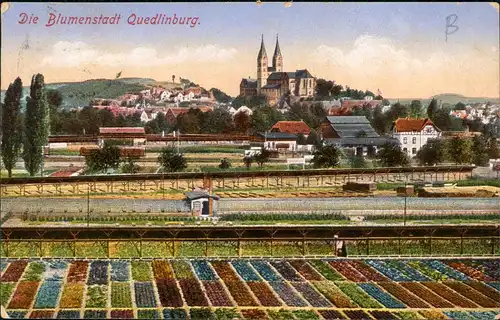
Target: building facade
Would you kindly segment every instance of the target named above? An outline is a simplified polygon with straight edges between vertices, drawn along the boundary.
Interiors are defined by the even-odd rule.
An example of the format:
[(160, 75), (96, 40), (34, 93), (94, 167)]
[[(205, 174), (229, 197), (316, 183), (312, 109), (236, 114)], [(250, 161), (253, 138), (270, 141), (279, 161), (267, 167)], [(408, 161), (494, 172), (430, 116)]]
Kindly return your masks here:
[(426, 144), (429, 139), (436, 139), (441, 137), (441, 130), (435, 126), (429, 118), (419, 119), (399, 118), (394, 123), (392, 129), (392, 137), (400, 141), (402, 150), (407, 153), (408, 156), (415, 157), (418, 151)]

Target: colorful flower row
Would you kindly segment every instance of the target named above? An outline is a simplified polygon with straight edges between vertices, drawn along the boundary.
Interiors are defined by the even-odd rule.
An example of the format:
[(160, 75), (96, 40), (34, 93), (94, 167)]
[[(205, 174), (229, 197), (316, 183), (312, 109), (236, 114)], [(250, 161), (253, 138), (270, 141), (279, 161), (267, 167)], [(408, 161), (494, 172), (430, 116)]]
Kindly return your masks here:
[(409, 308), (429, 308), (430, 306), (425, 302), (418, 297), (406, 290), (398, 284), (393, 282), (382, 282), (378, 284), (388, 292), (399, 300), (406, 304)]
[(179, 290), (177, 286), (176, 280), (172, 279), (156, 279), (156, 284), (161, 305), (165, 307), (182, 307), (183, 305), (182, 297)]
[(458, 307), (465, 308), (475, 308), (479, 307), (476, 304), (460, 295), (445, 285), (441, 283), (435, 282), (424, 282), (423, 285), (430, 289), (435, 293), (449, 301)]
[(282, 304), (273, 293), (268, 284), (264, 282), (250, 281), (252, 282), (247, 282), (248, 286), (259, 301), (262, 306), (273, 307), (282, 306)]
[(320, 260), (314, 260), (309, 262), (309, 264), (315, 268), (324, 278), (331, 281), (343, 280), (346, 279), (342, 276), (329, 265), (326, 261)]
[(332, 307), (332, 304), (312, 287), (309, 283), (301, 282), (293, 282), (292, 284), (295, 289), (314, 307), (320, 307), (318, 308), (328, 307)]
[(368, 281), (381, 282), (385, 281), (389, 281), (389, 279), (366, 264), (358, 260), (351, 260), (353, 261), (348, 261), (349, 264), (368, 279)]
[(283, 277), (285, 279), (289, 281), (304, 281), (304, 279), (297, 274), (297, 273), (287, 262), (283, 261), (274, 261), (270, 263)]
[(217, 280), (217, 277), (207, 261), (198, 260), (196, 261), (192, 261), (191, 264), (192, 264), (194, 269), (197, 276), (200, 280)]
[(329, 264), (336, 270), (349, 280), (356, 282), (368, 282), (367, 278), (349, 264), (345, 261), (330, 261)]
[(197, 279), (180, 279), (179, 282), (183, 295), (184, 299), (188, 306), (208, 306), (208, 302), (203, 292), (200, 284)]
[(490, 277), (484, 274), (480, 271), (476, 269), (466, 265), (460, 262), (455, 262), (451, 261), (446, 263), (448, 265), (466, 275), (473, 279), (483, 281), (492, 281), (494, 280)]
[(211, 262), (212, 265), (217, 274), (224, 282), (229, 281), (240, 281), (240, 279), (236, 273), (231, 267), (231, 265), (227, 262), (222, 261), (218, 261), (216, 262)]
[(367, 293), (372, 297), (382, 304), (388, 308), (393, 308), (397, 309), (406, 308), (406, 306), (402, 303), (374, 284), (372, 283), (360, 283), (359, 286)]
[(480, 306), (486, 308), (500, 308), (500, 302), (491, 299), (477, 291), (472, 288), (472, 287), (460, 282), (455, 282), (447, 281), (443, 283), (463, 296), (474, 302)]
[(398, 270), (390, 267), (383, 261), (371, 260), (367, 260), (366, 263), (367, 263), (372, 267), (393, 281), (410, 281), (412, 280)]
[(153, 272), (155, 279), (174, 279), (174, 272), (169, 262), (164, 260), (153, 260), (152, 263)]
[(319, 282), (314, 281), (313, 284), (319, 292), (320, 292), (331, 302), (338, 308), (356, 308), (357, 306), (344, 294), (330, 282), (326, 281), (317, 281)]
[(88, 285), (99, 284), (107, 284), (108, 282), (108, 263), (104, 261), (93, 261), (90, 265), (90, 270), (88, 279), (87, 283)]
[(430, 279), (416, 270), (406, 265), (400, 261), (392, 260), (390, 261), (386, 261), (386, 265), (391, 268), (393, 268), (397, 270), (401, 273), (405, 275), (410, 281), (429, 281)]
[(294, 290), (285, 282), (271, 282), (269, 283), (273, 289), (286, 304), (291, 307), (304, 307), (308, 306), (308, 304), (294, 292)]
[(262, 280), (255, 272), (250, 266), (248, 262), (244, 261), (233, 261), (231, 264), (240, 276), (244, 281), (260, 281)]
[(325, 279), (312, 267), (305, 261), (301, 260), (292, 260), (294, 261), (290, 261), (290, 265), (296, 269), (302, 277), (309, 281), (321, 281)]
[(381, 304), (372, 298), (366, 293), (358, 287), (355, 283), (345, 282), (335, 282), (335, 285), (345, 294), (353, 301), (358, 305), (363, 308), (382, 308)]
[(202, 281), (206, 293), (208, 298), (213, 306), (232, 306), (234, 305), (230, 299), (224, 288), (223, 284), (218, 280), (214, 280), (212, 281)]
[(455, 306), (448, 301), (444, 299), (439, 295), (433, 292), (427, 288), (423, 285), (417, 282), (401, 282), (400, 284), (406, 289), (427, 302), (433, 306), (437, 308), (452, 308)]
[(150, 308), (157, 307), (157, 303), (155, 295), (154, 287), (152, 282), (135, 282), (134, 285), (135, 301), (138, 308)]
[(9, 264), (9, 265), (5, 271), (0, 279), (0, 282), (17, 282), (21, 277), (27, 265), (27, 261), (21, 260), (19, 261), (15, 261)]
[(469, 280), (469, 278), (462, 273), (457, 271), (454, 269), (445, 264), (441, 263), (440, 261), (434, 260), (422, 260), (421, 263), (430, 267), (451, 278), (456, 280), (463, 281)]
[(62, 281), (65, 275), (67, 267), (68, 267), (68, 263), (64, 261), (49, 261), (46, 266), (43, 276), (43, 278), (47, 281)]
[(251, 264), (254, 269), (260, 274), (260, 276), (267, 281), (281, 281), (283, 280), (266, 262), (262, 261), (252, 261)]

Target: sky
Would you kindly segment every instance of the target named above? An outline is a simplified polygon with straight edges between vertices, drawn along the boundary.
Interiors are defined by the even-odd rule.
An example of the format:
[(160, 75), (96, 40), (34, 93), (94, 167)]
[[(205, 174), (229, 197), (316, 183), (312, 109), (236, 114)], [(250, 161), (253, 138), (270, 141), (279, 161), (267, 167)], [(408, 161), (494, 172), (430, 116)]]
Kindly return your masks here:
[[(2, 4), (1, 73), (1, 88), (5, 89), (19, 75), (27, 86), (33, 74), (43, 73), (46, 83), (80, 81), (99, 78), (113, 78), (122, 70), (122, 77), (141, 77), (164, 81), (171, 80), (172, 76), (186, 78), (207, 88), (216, 87), (233, 96), (238, 95), (241, 78), (256, 78), (257, 55), (263, 33), (268, 57), (271, 61), (278, 33), (285, 71), (307, 69), (316, 77), (335, 81), (339, 84), (362, 90), (381, 91), (385, 98), (424, 98), (443, 93), (456, 93), (471, 97), (500, 97), (499, 4), (484, 3), (295, 3), (287, 9), (282, 2), (264, 3), (259, 6), (255, 3), (16, 3)], [(58, 24), (47, 26), (50, 12), (55, 15), (85, 17), (121, 15), (119, 24), (71, 25)], [(198, 18), (195, 25), (132, 25), (127, 22), (131, 14), (137, 17), (152, 17), (158, 14), (170, 16)], [(22, 23), (23, 13), (28, 17), (38, 17), (37, 23)]]

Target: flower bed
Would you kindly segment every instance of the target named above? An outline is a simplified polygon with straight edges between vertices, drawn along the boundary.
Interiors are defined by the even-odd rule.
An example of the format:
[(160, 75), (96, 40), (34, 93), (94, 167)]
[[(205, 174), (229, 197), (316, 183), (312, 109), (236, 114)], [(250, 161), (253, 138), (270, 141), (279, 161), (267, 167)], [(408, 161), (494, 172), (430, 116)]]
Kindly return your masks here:
[(106, 319), (107, 317), (107, 312), (104, 310), (86, 310), (84, 313), (84, 319)]
[(429, 281), (430, 279), (414, 269), (410, 267), (399, 261), (391, 260), (385, 262), (388, 267), (393, 268), (397, 270), (403, 274), (411, 281)]
[(148, 281), (152, 280), (151, 268), (151, 264), (149, 262), (143, 261), (132, 261), (131, 265), (132, 271), (132, 279), (136, 281)]
[(320, 310), (319, 312), (324, 319), (330, 319), (335, 320), (339, 319), (340, 320), (345, 319), (345, 317), (340, 311), (332, 310)]
[(497, 258), (497, 260), (484, 261), (480, 261), (484, 263), (483, 266), (484, 266), (483, 273), (487, 275), (496, 281), (500, 281), (500, 262)]
[(43, 275), (46, 268), (46, 267), (45, 263), (41, 262), (31, 262), (23, 276), (23, 280), (28, 281), (40, 281), (43, 279)]
[(486, 296), (496, 301), (500, 301), (500, 294), (499, 289), (496, 290), (489, 286), (481, 282), (475, 281), (467, 281), (465, 283), (481, 293)]
[(156, 279), (174, 279), (174, 273), (172, 268), (169, 262), (165, 260), (156, 260), (152, 261), (152, 267), (155, 280)]
[(396, 298), (404, 303), (411, 308), (429, 308), (429, 305), (418, 297), (412, 294), (396, 283), (386, 282), (380, 282), (378, 284)]
[(54, 312), (53, 310), (36, 310), (32, 311), (29, 317), (31, 319), (49, 319), (53, 318)]
[(21, 277), (27, 265), (27, 261), (22, 260), (18, 260), (11, 263), (10, 264), (5, 271), (0, 279), (0, 282), (17, 282)]
[(470, 311), (469, 314), (471, 316), (475, 319), (482, 320), (486, 320), (495, 319), (495, 316), (496, 318), (498, 312), (496, 313), (492, 311), (482, 311), (484, 312), (478, 311)]
[(500, 282), (487, 282), (486, 284), (490, 286), (491, 287), (495, 288), (496, 290), (500, 291)]
[(320, 260), (312, 260), (314, 261), (310, 261), (310, 265), (312, 265), (322, 276), (328, 280), (334, 281), (338, 280), (342, 280), (346, 279), (342, 276), (330, 266), (327, 262)]
[(208, 262), (199, 260), (195, 261), (192, 261), (191, 263), (195, 272), (197, 276), (200, 280), (216, 280), (217, 278), (216, 274), (214, 272), (211, 268)]
[(230, 320), (242, 318), (239, 312), (235, 309), (224, 309), (220, 308), (215, 310), (215, 315), (218, 320)]
[(258, 306), (258, 304), (252, 296), (248, 290), (241, 281), (224, 281), (225, 284), (234, 300), (238, 306)]
[(443, 313), (451, 319), (458, 320), (471, 320), (476, 318), (471, 317), (468, 313), (464, 312), (456, 311), (446, 311)]
[(247, 283), (251, 290), (257, 298), (262, 306), (273, 307), (282, 306), (282, 303), (277, 299), (268, 285), (264, 282), (258, 282), (252, 281)]
[(441, 283), (431, 282), (424, 282), (423, 285), (430, 289), (437, 294), (442, 297), (459, 307), (466, 308), (477, 308), (477, 305), (471, 301), (463, 297), (452, 290), (448, 287)]
[(104, 261), (93, 261), (90, 265), (90, 270), (88, 279), (87, 283), (88, 285), (101, 284), (107, 284), (108, 280), (108, 262)]
[(164, 309), (163, 311), (163, 315), (164, 319), (174, 319), (178, 320), (187, 319), (187, 315), (185, 310), (183, 309)]
[(36, 295), (39, 284), (39, 282), (33, 281), (21, 281), (17, 286), (16, 290), (14, 293), (8, 306), (8, 309), (29, 309)]
[(435, 320), (442, 319), (449, 319), (444, 314), (436, 310), (423, 310), (419, 312), (419, 313), (425, 317), (423, 318), (430, 319), (437, 319)]
[(490, 277), (484, 274), (480, 271), (475, 269), (460, 262), (447, 262), (447, 266), (448, 265), (453, 268), (466, 275), (475, 280), (484, 281), (492, 281), (494, 280)]
[(67, 282), (70, 283), (84, 283), (87, 277), (88, 262), (84, 261), (78, 261), (71, 263), (68, 274), (67, 278)]
[(128, 283), (116, 282), (111, 282), (111, 306), (114, 308), (132, 308), (131, 297), (130, 286)]
[(301, 260), (292, 260), (294, 261), (290, 261), (290, 265), (298, 271), (300, 275), (302, 275), (306, 280), (311, 281), (320, 281), (324, 280), (322, 276), (313, 268), (305, 261)]
[(267, 281), (281, 281), (283, 280), (266, 262), (262, 261), (252, 261), (251, 264), (256, 271)]
[(406, 264), (418, 271), (429, 278), (435, 281), (440, 281), (447, 280), (449, 277), (446, 275), (437, 270), (433, 269), (420, 261), (406, 261)]
[(185, 261), (173, 261), (171, 262), (175, 275), (176, 279), (190, 279), (195, 278), (195, 276), (193, 272), (189, 263)]
[(281, 310), (269, 310), (267, 311), (269, 318), (275, 320), (295, 320), (295, 318), (291, 312), (287, 310), (283, 309), (279, 309)]
[(60, 310), (58, 313), (56, 318), (59, 319), (79, 319), (81, 318), (80, 311), (72, 310)]
[(289, 281), (304, 281), (304, 280), (287, 262), (283, 261), (274, 261), (270, 263), (283, 277), (285, 279)]
[(160, 319), (160, 315), (158, 311), (159, 310), (145, 309), (140, 309), (138, 310), (137, 311), (137, 318), (140, 319)]
[(279, 296), (288, 306), (293, 307), (305, 307), (309, 305), (294, 292), (294, 291), (287, 283), (283, 282), (271, 282), (269, 283), (274, 290)]
[(330, 261), (329, 264), (346, 278), (349, 280), (356, 282), (367, 282), (368, 280), (367, 278), (351, 266), (351, 265), (344, 261)]
[(113, 261), (110, 263), (111, 269), (111, 281), (116, 282), (124, 282), (129, 281), (129, 273), (130, 263), (126, 261)]
[(111, 311), (110, 315), (112, 319), (130, 319), (134, 318), (134, 315), (133, 310), (111, 310)]
[(7, 303), (14, 289), (15, 285), (14, 283), (6, 283), (0, 282), (0, 304), (4, 307)]
[(445, 281), (444, 284), (451, 288), (463, 296), (474, 302), (480, 306), (486, 308), (500, 308), (500, 302), (495, 301), (475, 290), (471, 287), (463, 283), (459, 282)]
[(314, 307), (332, 307), (332, 304), (325, 298), (315, 290), (314, 289), (309, 283), (299, 282), (292, 282), (292, 284), (297, 291)]
[(398, 270), (394, 268), (388, 267), (390, 266), (386, 265), (384, 261), (371, 260), (367, 260), (366, 263), (367, 263), (372, 267), (393, 281), (411, 281), (411, 279), (404, 275)]
[(354, 320), (361, 320), (370, 319), (370, 317), (365, 311), (361, 310), (343, 310), (344, 313), (349, 319)]
[(231, 264), (244, 281), (261, 281), (261, 279), (249, 265), (248, 262), (244, 261), (233, 261)]
[(346, 262), (349, 264), (360, 273), (363, 275), (370, 281), (380, 282), (385, 281), (389, 281), (389, 279), (378, 272), (364, 263), (360, 261), (356, 260)]
[(181, 297), (179, 289), (175, 280), (171, 279), (160, 279), (155, 281), (156, 283), (160, 302), (163, 307), (182, 307), (183, 305), (182, 297)]
[(234, 305), (231, 301), (224, 288), (221, 282), (217, 280), (211, 281), (202, 281), (206, 293), (208, 298), (213, 306), (232, 306)]
[(239, 277), (231, 267), (229, 263), (221, 261), (217, 261), (211, 263), (218, 276), (225, 282), (228, 281), (240, 281)]
[(380, 319), (381, 320), (400, 319), (388, 311), (381, 311), (375, 310), (373, 311), (369, 311), (370, 315), (372, 315), (372, 317), (378, 320)]
[(338, 289), (334, 286), (332, 282), (326, 281), (314, 281), (313, 284), (324, 296), (338, 308), (356, 308), (357, 306), (346, 296)]
[(157, 304), (155, 296), (154, 288), (152, 282), (135, 282), (134, 285), (135, 300), (138, 308), (153, 308), (157, 307)]
[(401, 282), (400, 284), (406, 289), (427, 302), (434, 307), (439, 308), (452, 308), (455, 306), (448, 301), (444, 299), (439, 295), (433, 292), (421, 284), (416, 282)]
[(372, 283), (361, 283), (357, 285), (360, 287), (367, 293), (383, 305), (388, 308), (394, 308), (398, 309), (407, 307), (404, 304), (397, 300), (386, 292), (380, 289), (379, 287)]
[(372, 298), (355, 284), (347, 282), (335, 282), (335, 285), (344, 293), (354, 302), (363, 308), (382, 308), (381, 304)]
[(195, 279), (182, 279), (178, 281), (183, 294), (184, 299), (188, 306), (208, 306), (208, 302), (201, 288), (199, 281)]
[(191, 310), (190, 308), (190, 320), (212, 320), (216, 319), (213, 313), (207, 308), (195, 308), (197, 309), (192, 308)]
[(465, 275), (463, 273), (459, 272), (445, 264), (440, 262), (441, 261), (433, 260), (422, 260), (421, 263), (430, 267), (451, 278), (456, 280), (463, 281), (469, 280), (469, 278)]
[(249, 319), (262, 320), (267, 319), (267, 316), (265, 311), (257, 309), (244, 309), (240, 311), (242, 312), (241, 313), (244, 318), (245, 319)]
[(46, 281), (62, 281), (65, 275), (66, 270), (69, 264), (63, 261), (48, 261), (44, 272), (43, 277)]
[[(320, 318), (318, 314), (312, 310), (296, 310), (292, 311), (292, 313), (297, 320), (319, 320)], [(336, 319), (327, 316), (329, 315), (325, 316), (325, 319)], [(322, 310), (325, 312), (334, 311), (332, 310)]]
[(84, 284), (78, 283), (67, 283), (64, 287), (61, 299), (59, 306), (61, 308), (80, 308), (83, 302)]
[(106, 308), (108, 299), (107, 298), (108, 290), (108, 286), (104, 285), (95, 285), (87, 287), (86, 308)]

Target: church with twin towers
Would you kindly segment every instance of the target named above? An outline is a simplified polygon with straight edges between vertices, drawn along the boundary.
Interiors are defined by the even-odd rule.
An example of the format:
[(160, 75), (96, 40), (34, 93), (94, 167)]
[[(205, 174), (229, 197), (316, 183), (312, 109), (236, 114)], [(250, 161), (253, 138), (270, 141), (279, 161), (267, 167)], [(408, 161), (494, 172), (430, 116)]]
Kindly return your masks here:
[(278, 103), (283, 96), (290, 95), (299, 98), (304, 98), (313, 97), (315, 90), (316, 80), (307, 69), (297, 70), (294, 72), (284, 72), (284, 61), (279, 42), (278, 34), (276, 37), (276, 43), (271, 63), (268, 58), (262, 34), (260, 49), (257, 56), (257, 78), (243, 78), (240, 83), (240, 95), (246, 97), (261, 95), (266, 97), (269, 104), (274, 105)]

